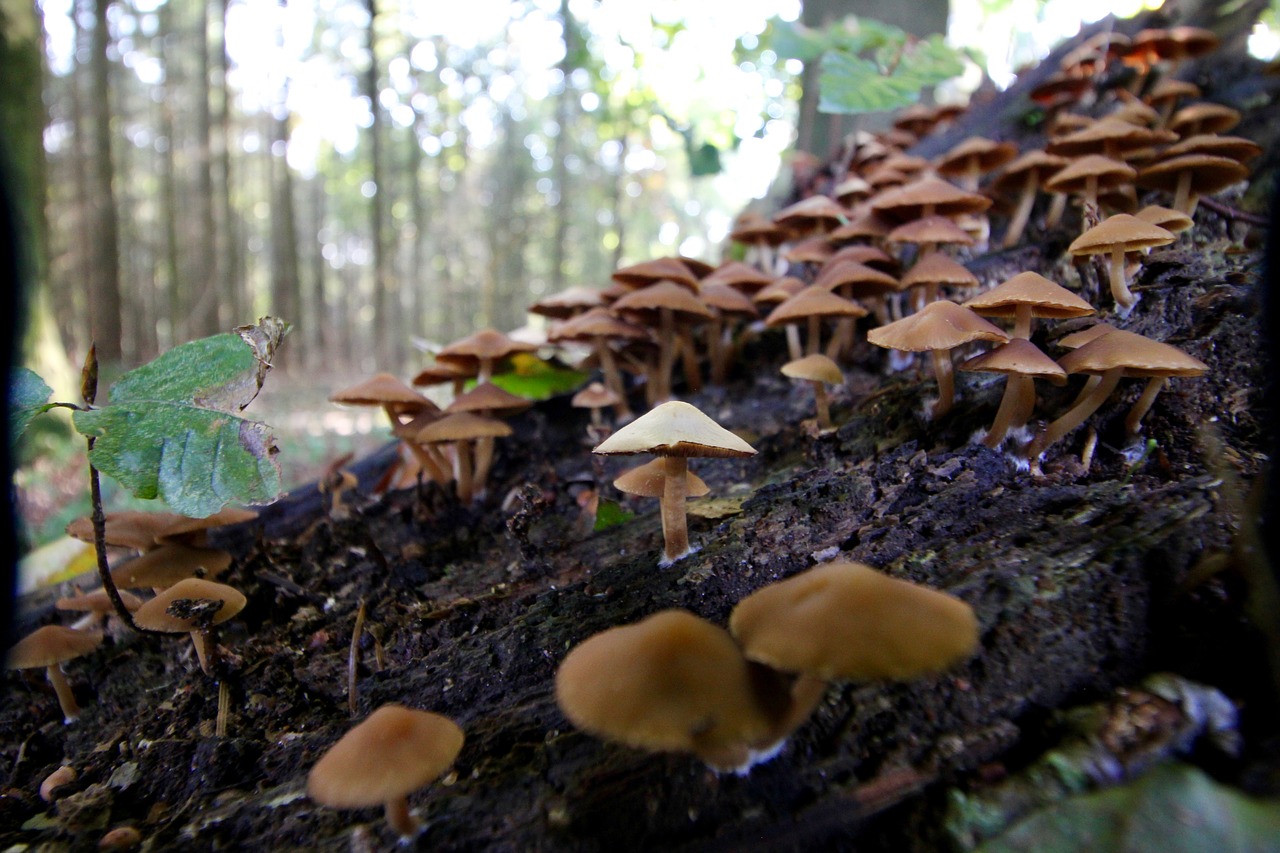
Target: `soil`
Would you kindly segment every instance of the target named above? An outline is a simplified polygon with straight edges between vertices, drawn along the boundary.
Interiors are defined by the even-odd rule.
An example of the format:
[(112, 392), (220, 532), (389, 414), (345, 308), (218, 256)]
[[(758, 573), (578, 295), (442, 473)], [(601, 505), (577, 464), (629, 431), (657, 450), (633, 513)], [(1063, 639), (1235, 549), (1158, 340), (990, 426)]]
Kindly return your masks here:
[[(484, 501), (467, 508), (434, 484), (360, 499), (349, 518), (329, 517), (314, 487), (303, 488), (217, 541), (237, 556), (227, 580), (247, 593), (249, 607), (218, 631), (223, 669), (219, 682), (200, 673), (188, 642), (116, 633), (96, 654), (67, 666), (85, 713), (66, 726), (42, 677), (8, 673), (0, 724), (0, 847), (93, 850), (106, 829), (126, 825), (139, 829), (144, 849), (391, 849), (396, 841), (376, 810), (336, 811), (318, 807), (303, 793), (308, 769), (350, 726), (348, 671), (355, 612), (367, 608), (355, 681), (357, 719), (387, 701), (432, 710), (455, 719), (467, 737), (452, 773), (410, 798), (428, 828), (416, 846), (436, 850), (936, 850), (961, 846), (944, 819), (953, 794), (980, 792), (1036, 760), (1062, 733), (1058, 709), (1115, 699), (1150, 673), (1170, 672), (1220, 690), (1240, 708), (1241, 752), (1201, 758), (1216, 777), (1260, 794), (1280, 792), (1280, 726), (1265, 637), (1250, 620), (1249, 566), (1236, 559), (1214, 574), (1195, 569), (1256, 523), (1241, 486), (1259, 476), (1270, 447), (1263, 418), (1261, 233), (1206, 207), (1192, 236), (1148, 256), (1134, 290), (1143, 297), (1129, 318), (1101, 317), (1185, 350), (1211, 366), (1206, 377), (1172, 381), (1144, 422), (1147, 453), (1131, 453), (1121, 424), (1142, 383), (1132, 380), (1090, 421), (1100, 437), (1091, 467), (1079, 461), (1084, 429), (1051, 448), (1039, 476), (1020, 468), (1014, 457), (970, 443), (995, 413), (1003, 382), (987, 375), (959, 373), (957, 408), (936, 422), (923, 416), (934, 383), (910, 370), (890, 373), (882, 350), (860, 346), (832, 403), (838, 429), (823, 435), (813, 429), (810, 392), (777, 373), (786, 355), (772, 334), (754, 340), (729, 386), (681, 396), (757, 447), (756, 457), (694, 462), (712, 493), (689, 522), (696, 553), (660, 568), (661, 530), (653, 502), (622, 502), (638, 514), (627, 523), (594, 533), (578, 499), (589, 488), (612, 500), (611, 476), (638, 460), (592, 457), (584, 415), (555, 398), (512, 420)], [(981, 626), (981, 653), (942, 676), (897, 684), (838, 684), (777, 757), (746, 775), (716, 774), (689, 755), (653, 754), (602, 742), (571, 727), (553, 701), (554, 670), (569, 648), (598, 631), (677, 606), (724, 625), (734, 604), (756, 589), (830, 559), (855, 560), (960, 597), (974, 608)], [(1069, 235), (1034, 228), (1026, 247), (972, 258), (971, 268), (990, 284), (1032, 268), (1100, 303), (1096, 268), (1058, 260)], [(64, 762), (78, 773), (53, 806), (36, 796), (41, 781)], [(1078, 388), (1041, 386), (1037, 418), (1063, 410)], [(366, 492), (394, 454), (384, 450), (358, 465)], [(1044, 344), (1088, 322), (1039, 323), (1035, 340)], [(225, 736), (214, 734), (221, 682), (228, 687), (230, 715)], [(38, 598), (27, 603), (22, 627), (56, 618)]]

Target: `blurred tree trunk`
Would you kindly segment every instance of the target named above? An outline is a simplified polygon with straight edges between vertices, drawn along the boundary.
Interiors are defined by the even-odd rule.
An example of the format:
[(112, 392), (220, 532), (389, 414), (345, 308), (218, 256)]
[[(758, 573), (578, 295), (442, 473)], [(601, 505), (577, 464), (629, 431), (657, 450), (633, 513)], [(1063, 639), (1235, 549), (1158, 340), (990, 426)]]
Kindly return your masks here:
[(165, 345), (170, 346), (183, 342), (176, 337), (188, 329), (180, 297), (180, 284), (182, 280), (181, 250), (177, 225), (179, 218), (175, 153), (176, 143), (173, 110), (176, 99), (174, 88), (176, 69), (172, 54), (172, 5), (167, 3), (158, 9), (160, 53), (164, 66), (161, 102), (158, 106), (160, 115), (160, 133), (165, 142), (159, 147), (160, 169), (160, 215), (163, 230), (162, 261), (160, 265), (164, 271), (165, 313), (169, 334)]
[(386, 227), (386, 203), (382, 141), (382, 112), (379, 100), (379, 67), (376, 28), (378, 10), (376, 0), (364, 0), (369, 19), (366, 37), (368, 61), (362, 85), (364, 96), (368, 98), (372, 120), (367, 133), (370, 147), (370, 180), (374, 188), (369, 198), (369, 224), (373, 266), (374, 334), (377, 361), (380, 369), (396, 372), (402, 360), (403, 345), (395, 284), (389, 274)]
[(94, 26), (91, 54), (92, 95), (91, 106), (94, 127), (91, 176), (92, 198), (92, 226), (89, 233), (94, 245), (94, 261), (89, 286), (89, 323), (92, 340), (96, 342), (99, 360), (105, 365), (119, 365), (122, 361), (122, 304), (120, 280), (119, 228), (114, 187), (115, 174), (112, 156), (111, 64), (109, 59), (110, 35), (108, 28), (108, 10), (112, 0), (94, 0)]
[(287, 160), (289, 140), (288, 117), (282, 108), (277, 115), (270, 117), (271, 131), (270, 157), (272, 194), (271, 213), (271, 313), (295, 324), (300, 319), (301, 288), (298, 246), (298, 235), (293, 188), (292, 172)]
[(230, 59), (226, 43), (227, 17), (230, 0), (220, 0), (219, 53), (219, 94), (217, 117), (217, 198), (219, 271), (222, 278), (220, 284), (228, 296), (228, 302), (238, 322), (249, 322), (248, 310), (241, 253), (241, 231), (232, 199), (233, 173), (232, 151), (234, 147), (231, 109), (232, 99), (228, 81), (230, 68)]
[[(949, 0), (920, 0), (910, 3), (902, 3), (891, 0), (803, 0), (801, 22), (807, 26), (820, 29), (851, 15), (872, 19), (897, 26), (912, 35), (923, 36), (946, 32), (949, 7)], [(820, 62), (806, 63), (801, 82), (802, 90), (796, 148), (824, 158), (838, 150), (843, 136), (854, 129), (852, 122), (845, 117), (818, 112)], [(859, 123), (863, 128), (884, 121), (884, 117), (860, 116)]]
[(254, 318), (235, 317), (225, 298), (226, 293), (218, 262), (212, 153), (211, 71), (209, 13), (206, 0), (195, 2), (197, 16), (195, 29), (197, 70), (193, 94), (195, 110), (195, 187), (198, 229), (193, 248), (194, 269), (189, 284), (214, 303), (191, 319), (191, 337), (202, 337), (226, 331), (238, 323), (248, 322)]
[(421, 114), (416, 114), (414, 123), (407, 131), (406, 169), (409, 185), (409, 218), (411, 226), (408, 230), (409, 245), (407, 255), (407, 269), (401, 279), (407, 291), (405, 315), (410, 318), (410, 324), (406, 331), (413, 335), (427, 335), (429, 327), (426, 315), (426, 292), (429, 275), (426, 268), (427, 255), (426, 246), (427, 233), (431, 225), (431, 214), (425, 198), (422, 170), (425, 158), (419, 135), (422, 119)]
[(576, 94), (570, 78), (576, 66), (581, 44), (581, 36), (577, 22), (572, 13), (569, 0), (561, 0), (558, 15), (561, 24), (564, 54), (558, 65), (561, 76), (561, 89), (555, 100), (557, 132), (554, 144), (552, 177), (557, 197), (553, 210), (554, 226), (551, 250), (549, 288), (552, 293), (562, 290), (565, 286), (566, 251), (572, 215), (571, 193), (568, 161), (573, 140), (570, 129), (573, 119)]

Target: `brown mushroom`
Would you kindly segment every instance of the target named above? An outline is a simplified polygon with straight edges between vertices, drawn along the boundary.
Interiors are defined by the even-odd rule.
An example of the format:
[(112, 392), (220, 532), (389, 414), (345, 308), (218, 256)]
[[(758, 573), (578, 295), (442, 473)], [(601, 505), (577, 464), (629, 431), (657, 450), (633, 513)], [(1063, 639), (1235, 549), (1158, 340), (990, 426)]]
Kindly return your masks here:
[(1174, 197), (1171, 207), (1190, 216), (1194, 214), (1200, 196), (1214, 194), (1245, 179), (1249, 173), (1248, 168), (1231, 158), (1200, 153), (1190, 153), (1162, 160), (1143, 169), (1138, 175), (1137, 182), (1139, 186), (1171, 192)]
[[(765, 321), (766, 326), (771, 327), (787, 324), (807, 323), (807, 344), (809, 355), (821, 350), (821, 322), (823, 318), (860, 318), (868, 313), (862, 306), (816, 285), (810, 285), (780, 304), (771, 311)], [(802, 354), (793, 352), (792, 359), (799, 358)]]
[(1029, 220), (1035, 201), (1037, 192), (1044, 182), (1067, 164), (1066, 158), (1050, 154), (1042, 150), (1033, 150), (1025, 153), (1007, 165), (993, 186), (996, 190), (1015, 189), (1018, 195), (1015, 211), (1011, 218), (1002, 243), (1003, 248), (1010, 248), (1018, 243)]
[(408, 796), (439, 777), (453, 764), (465, 740), (463, 731), (447, 717), (388, 703), (381, 706), (337, 741), (313, 766), (308, 774), (307, 793), (312, 800), (331, 808), (348, 809), (383, 805), (386, 822), (403, 840), (411, 839), (420, 831), (420, 825), (409, 810)]
[[(657, 327), (660, 350), (658, 371), (650, 393), (654, 401), (667, 400), (672, 394), (671, 377), (678, 352), (693, 345), (687, 325), (714, 317), (712, 310), (702, 303), (694, 292), (670, 280), (663, 280), (630, 293), (613, 302), (612, 310), (639, 317), (651, 327)], [(693, 390), (699, 383), (699, 374), (696, 363), (691, 364), (686, 356), (684, 363), (686, 378)]]
[(815, 398), (816, 416), (817, 427), (821, 430), (827, 430), (833, 427), (830, 412), (830, 405), (825, 385), (840, 385), (844, 383), (844, 377), (838, 365), (828, 356), (821, 354), (811, 354), (800, 359), (787, 362), (780, 370), (787, 377), (808, 381), (812, 386)]
[(1066, 379), (1065, 371), (1027, 339), (1016, 336), (1006, 343), (988, 352), (973, 357), (960, 364), (957, 369), (967, 371), (1002, 373), (1006, 375), (1006, 386), (996, 416), (981, 442), (985, 446), (992, 449), (998, 448), (1009, 430), (1024, 427), (1034, 410), (1036, 400), (1034, 380), (1038, 378), (1048, 379), (1062, 385)]
[(935, 160), (934, 165), (938, 174), (955, 179), (961, 189), (971, 192), (977, 192), (980, 177), (1015, 159), (1017, 155), (1017, 146), (1008, 142), (997, 142), (981, 136), (972, 136), (960, 142)]
[(1088, 230), (1069, 245), (1068, 250), (1074, 256), (1101, 254), (1107, 255), (1110, 263), (1110, 288), (1120, 313), (1125, 316), (1138, 299), (1129, 289), (1126, 278), (1125, 253), (1171, 243), (1176, 238), (1170, 232), (1128, 214), (1115, 214)]
[(70, 685), (61, 669), (61, 663), (83, 656), (96, 649), (102, 641), (101, 633), (81, 631), (56, 625), (47, 625), (33, 631), (8, 650), (5, 665), (11, 669), (45, 668), (47, 680), (54, 690), (64, 717), (64, 723), (69, 724), (79, 718), (80, 710)]
[(212, 637), (213, 628), (237, 615), (247, 603), (245, 596), (233, 587), (203, 579), (189, 578), (175, 583), (141, 606), (134, 614), (134, 621), (140, 627), (153, 631), (190, 634), (202, 671), (206, 674), (213, 674), (214, 668), (213, 652), (217, 649)]

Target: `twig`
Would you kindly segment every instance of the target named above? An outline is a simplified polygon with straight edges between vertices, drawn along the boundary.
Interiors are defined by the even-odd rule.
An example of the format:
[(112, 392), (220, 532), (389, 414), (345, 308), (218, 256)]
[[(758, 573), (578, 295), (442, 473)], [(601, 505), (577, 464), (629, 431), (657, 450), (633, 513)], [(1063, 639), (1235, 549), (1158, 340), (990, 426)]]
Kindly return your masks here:
[(352, 717), (357, 716), (358, 692), (357, 670), (360, 658), (359, 643), (363, 628), (366, 612), (365, 602), (361, 600), (357, 612), (349, 650), (348, 671), (348, 707)]
[(1214, 211), (1220, 215), (1232, 220), (1240, 221), (1259, 226), (1269, 226), (1271, 221), (1268, 217), (1242, 210), (1210, 197), (1201, 197), (1198, 202), (1202, 206)]

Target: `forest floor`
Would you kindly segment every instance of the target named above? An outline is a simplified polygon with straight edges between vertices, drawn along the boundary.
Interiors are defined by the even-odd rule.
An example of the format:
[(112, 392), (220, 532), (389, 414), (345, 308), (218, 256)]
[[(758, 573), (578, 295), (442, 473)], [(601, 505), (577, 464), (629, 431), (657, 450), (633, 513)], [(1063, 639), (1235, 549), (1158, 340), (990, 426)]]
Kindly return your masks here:
[[(437, 850), (967, 850), (1060, 793), (1120, 783), (1175, 757), (1254, 795), (1280, 795), (1280, 719), (1264, 634), (1252, 624), (1248, 561), (1226, 560), (1215, 574), (1197, 568), (1255, 525), (1244, 494), (1268, 455), (1263, 406), (1261, 231), (1202, 207), (1195, 232), (1147, 257), (1134, 289), (1143, 297), (1122, 326), (1176, 346), (1210, 365), (1205, 377), (1172, 381), (1144, 422), (1144, 452), (1132, 453), (1121, 424), (1142, 383), (1129, 380), (1091, 422), (1100, 437), (1091, 467), (1081, 465), (1082, 429), (1051, 449), (1038, 476), (970, 439), (994, 417), (1003, 383), (980, 374), (960, 374), (957, 408), (937, 421), (923, 416), (934, 384), (912, 370), (888, 373), (883, 351), (860, 345), (834, 398), (835, 431), (813, 430), (810, 392), (779, 375), (784, 348), (771, 334), (754, 341), (728, 386), (681, 396), (754, 445), (756, 457), (694, 463), (712, 493), (690, 510), (694, 554), (661, 569), (661, 533), (654, 505), (624, 502), (637, 516), (597, 533), (577, 500), (586, 488), (611, 498), (611, 476), (636, 461), (592, 457), (585, 416), (557, 397), (511, 420), (485, 501), (466, 508), (435, 485), (359, 500), (349, 518), (328, 518), (313, 486), (301, 489), (218, 541), (237, 557), (225, 580), (246, 593), (250, 605), (220, 631), (230, 712), (225, 736), (214, 735), (220, 687), (196, 668), (188, 642), (120, 634), (68, 669), (85, 713), (67, 726), (41, 677), (8, 673), (0, 716), (0, 849), (92, 850), (106, 829), (129, 824), (140, 832), (144, 849), (390, 849), (395, 842), (376, 809), (342, 812), (320, 808), (305, 796), (306, 772), (350, 724), (347, 666), (356, 610), (368, 608), (355, 682), (357, 718), (390, 701), (454, 718), (467, 737), (452, 773), (410, 798), (428, 828), (417, 846)], [(553, 674), (569, 648), (596, 632), (678, 606), (723, 625), (735, 603), (762, 586), (831, 559), (855, 560), (960, 597), (975, 609), (982, 634), (979, 654), (941, 676), (906, 683), (838, 684), (777, 757), (746, 775), (716, 774), (690, 756), (650, 754), (602, 742), (571, 727), (554, 703)], [(975, 256), (969, 266), (989, 284), (1031, 268), (1105, 306), (1095, 266), (1059, 260), (1072, 234), (1035, 230), (1024, 248)], [(78, 774), (52, 806), (38, 799), (39, 782), (64, 763)], [(1063, 410), (1078, 387), (1042, 388), (1037, 418)], [(1040, 325), (1035, 339), (1052, 353), (1054, 340), (1089, 321)], [(29, 600), (21, 628), (51, 618), (46, 597)], [(385, 451), (361, 463), (365, 483), (376, 479)]]

